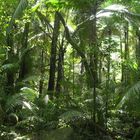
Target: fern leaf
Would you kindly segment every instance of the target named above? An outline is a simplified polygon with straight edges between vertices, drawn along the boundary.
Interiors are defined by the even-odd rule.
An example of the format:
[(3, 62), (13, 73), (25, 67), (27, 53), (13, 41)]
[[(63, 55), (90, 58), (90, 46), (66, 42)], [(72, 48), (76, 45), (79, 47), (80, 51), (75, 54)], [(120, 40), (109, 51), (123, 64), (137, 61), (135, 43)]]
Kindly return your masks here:
[(21, 90), (21, 95), (26, 99), (29, 101), (33, 102), (35, 98), (37, 98), (39, 94), (38, 92), (32, 89), (27, 87), (23, 87)]
[(59, 116), (60, 119), (65, 121), (68, 122), (72, 120), (73, 118), (78, 117), (83, 117), (83, 113), (78, 111), (72, 110), (70, 111), (68, 111)]
[(38, 92), (37, 92), (34, 90), (30, 88), (25, 87), (21, 89), (20, 93), (18, 93), (12, 96), (7, 97), (6, 106), (6, 111), (9, 112), (7, 111), (12, 111), (15, 107), (19, 106), (24, 107), (24, 108), (29, 110), (32, 111), (36, 109), (36, 105), (33, 103), (36, 97), (37, 99), (38, 95)]
[(36, 4), (31, 8), (31, 11), (34, 12), (38, 9), (41, 4), (42, 4), (43, 0), (37, 0)]
[(18, 63), (8, 63), (10, 64), (6, 64), (2, 65), (1, 70), (5, 72), (9, 71), (14, 72), (12, 71), (17, 71), (17, 70), (19, 67)]
[(20, 1), (12, 17), (8, 27), (7, 31), (9, 34), (11, 30), (14, 22), (15, 20), (15, 19), (19, 18), (22, 14), (23, 12), (26, 8), (28, 4), (28, 1), (26, 0), (20, 0)]
[(21, 0), (14, 13), (13, 16), (14, 19), (19, 18), (22, 14), (23, 12), (26, 8), (28, 4), (28, 1), (26, 0)]
[(117, 108), (124, 107), (131, 112), (135, 112), (140, 113), (140, 81), (138, 82), (134, 85), (127, 91), (122, 99), (119, 103), (117, 107)]

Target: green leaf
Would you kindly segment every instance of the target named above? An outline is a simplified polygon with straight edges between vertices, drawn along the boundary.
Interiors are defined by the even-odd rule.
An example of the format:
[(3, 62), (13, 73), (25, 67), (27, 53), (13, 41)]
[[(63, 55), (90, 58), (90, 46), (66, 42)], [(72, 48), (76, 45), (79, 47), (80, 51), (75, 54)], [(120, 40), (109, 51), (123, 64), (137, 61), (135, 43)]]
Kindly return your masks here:
[(13, 15), (13, 19), (19, 18), (22, 14), (23, 12), (26, 8), (28, 4), (28, 1), (26, 0), (21, 0), (15, 11)]
[(32, 103), (35, 99), (36, 98), (38, 97), (39, 93), (36, 91), (32, 89), (27, 87), (23, 87), (22, 89), (21, 87), (21, 92), (20, 92), (23, 97), (29, 101), (32, 101)]
[(123, 107), (129, 111), (135, 113), (140, 114), (140, 81), (135, 84), (127, 91), (118, 105), (117, 108), (119, 108)]
[(20, 0), (20, 1), (12, 17), (8, 27), (7, 30), (8, 33), (11, 31), (13, 24), (15, 20), (16, 19), (20, 17), (22, 17), (20, 16), (24, 13), (23, 12), (26, 8), (28, 4), (28, 1), (26, 0)]
[(38, 95), (38, 92), (32, 89), (27, 87), (23, 87), (22, 89), (21, 87), (21, 92), (16, 94), (12, 96), (8, 96), (7, 98), (6, 105), (6, 111), (10, 111), (9, 110), (11, 111), (16, 107), (18, 106), (25, 107), (23, 108), (31, 111), (35, 111), (33, 110), (37, 109), (36, 105), (33, 103), (36, 97), (37, 99)]
[(31, 8), (31, 11), (34, 12), (38, 9), (41, 4), (42, 4), (43, 0), (38, 0), (35, 5)]
[(71, 120), (75, 117), (83, 117), (83, 113), (75, 110), (72, 110), (68, 111), (59, 116), (59, 118), (67, 122)]
[(11, 63), (7, 64), (2, 65), (2, 68), (1, 66), (2, 71), (7, 72), (13, 72), (17, 71), (18, 67), (19, 69), (19, 64), (17, 63)]

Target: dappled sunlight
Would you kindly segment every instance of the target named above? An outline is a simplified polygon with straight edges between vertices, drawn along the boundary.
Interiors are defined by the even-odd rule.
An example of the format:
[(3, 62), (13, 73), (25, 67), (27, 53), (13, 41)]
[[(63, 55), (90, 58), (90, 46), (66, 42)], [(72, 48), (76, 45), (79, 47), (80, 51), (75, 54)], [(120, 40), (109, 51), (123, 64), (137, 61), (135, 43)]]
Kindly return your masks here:
[(0, 140), (140, 140), (140, 13), (140, 5), (138, 0), (105, 0), (17, 0), (0, 0), (0, 92)]

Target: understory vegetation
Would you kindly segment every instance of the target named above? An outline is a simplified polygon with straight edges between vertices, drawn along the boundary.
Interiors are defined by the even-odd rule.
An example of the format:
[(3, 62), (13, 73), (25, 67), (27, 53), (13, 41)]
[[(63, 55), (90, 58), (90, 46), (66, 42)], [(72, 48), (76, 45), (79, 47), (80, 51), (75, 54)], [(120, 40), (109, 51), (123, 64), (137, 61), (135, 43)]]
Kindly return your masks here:
[(140, 140), (140, 13), (140, 4), (139, 0), (4, 0), (0, 0), (0, 79), (0, 140)]

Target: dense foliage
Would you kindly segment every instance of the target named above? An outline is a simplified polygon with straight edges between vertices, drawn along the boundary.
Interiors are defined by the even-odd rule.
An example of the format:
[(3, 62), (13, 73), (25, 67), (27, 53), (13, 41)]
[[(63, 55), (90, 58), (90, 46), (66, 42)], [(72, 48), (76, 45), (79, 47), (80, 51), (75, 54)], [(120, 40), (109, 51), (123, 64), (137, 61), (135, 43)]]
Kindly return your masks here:
[(140, 140), (140, 13), (140, 4), (139, 0), (50, 0), (8, 0), (4, 1), (0, 0), (0, 55), (0, 139), (5, 140), (94, 140)]

